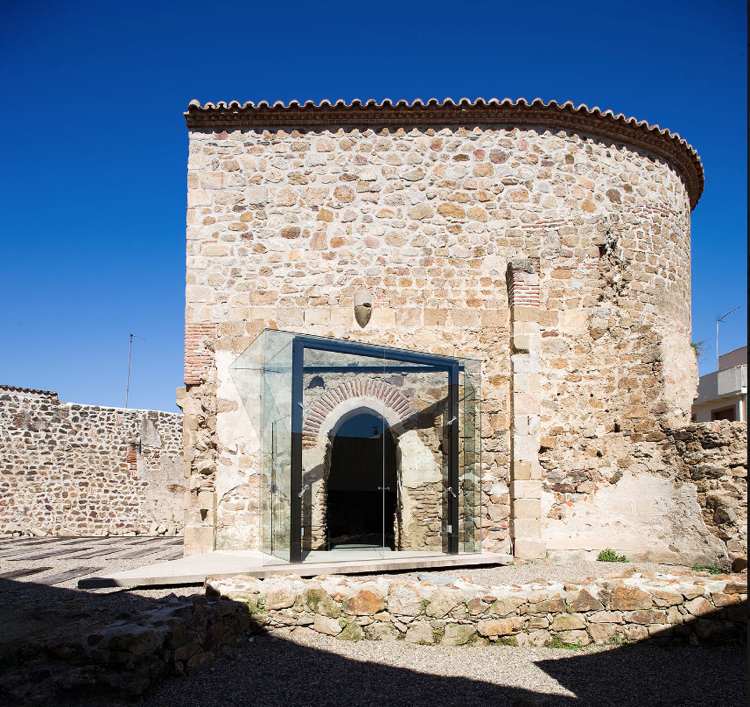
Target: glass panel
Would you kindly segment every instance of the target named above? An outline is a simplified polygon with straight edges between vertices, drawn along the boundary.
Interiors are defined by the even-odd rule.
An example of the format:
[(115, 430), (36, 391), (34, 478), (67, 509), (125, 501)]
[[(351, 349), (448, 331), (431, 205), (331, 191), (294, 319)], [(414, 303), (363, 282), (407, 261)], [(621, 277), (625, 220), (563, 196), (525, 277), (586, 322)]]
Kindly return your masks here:
[(250, 428), (255, 431), (258, 442), (256, 468), (260, 475), (259, 494), (260, 550), (268, 556), (289, 562), (290, 558), (291, 417), (292, 345), (294, 334), (266, 330), (239, 356), (232, 366), (232, 376), (248, 415)]
[(459, 423), (449, 415), (449, 361), (439, 366), (404, 360), (390, 349), (371, 349), (365, 354), (305, 348), (303, 386), (304, 423), (303, 427), (302, 524), (303, 548), (305, 561), (329, 561), (392, 557), (397, 553), (421, 556), (451, 552), (450, 538), (455, 531), (448, 511), (453, 498), (450, 489), (451, 426)]
[(481, 366), (478, 361), (462, 360), (463, 365), (459, 375), (459, 544), (459, 552), (481, 552), (481, 505), (482, 498), (481, 475), (481, 434), (479, 397)]
[(389, 401), (389, 412), (393, 417), (392, 427), (396, 449), (396, 468), (387, 485), (396, 485), (395, 513), (386, 519), (386, 523), (394, 529), (396, 551), (416, 556), (449, 553), (450, 520), (448, 511), (449, 493), (450, 429), (448, 371), (425, 364), (400, 361), (397, 357), (389, 352), (384, 361), (387, 382), (392, 388), (392, 395)]
[(292, 362), (292, 337), (267, 336), (266, 356), (264, 369), (263, 410), (264, 425), (263, 434), (263, 447), (270, 451), (266, 456), (265, 472), (268, 476), (267, 513), (271, 543), (270, 554), (286, 561), (290, 561), (291, 481), (291, 390)]
[(302, 502), (302, 544), (304, 561), (347, 561), (379, 556), (385, 543), (393, 541), (384, 535), (383, 515), (384, 499), (383, 465), (386, 458), (390, 460), (395, 454), (385, 420), (382, 402), (382, 360), (377, 357), (305, 348), (303, 369)]

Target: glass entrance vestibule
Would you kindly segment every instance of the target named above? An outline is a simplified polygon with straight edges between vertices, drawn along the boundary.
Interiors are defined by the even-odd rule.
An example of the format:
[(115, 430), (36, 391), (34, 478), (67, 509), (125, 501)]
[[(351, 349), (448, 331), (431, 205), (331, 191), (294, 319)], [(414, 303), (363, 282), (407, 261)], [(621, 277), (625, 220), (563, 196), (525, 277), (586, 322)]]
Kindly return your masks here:
[(482, 505), (479, 409), (480, 361), (437, 355), (266, 329), (232, 364), (232, 377), (247, 412), (255, 448), (250, 456), (259, 478), (259, 547), (270, 563), (289, 562), (343, 561), (480, 552)]

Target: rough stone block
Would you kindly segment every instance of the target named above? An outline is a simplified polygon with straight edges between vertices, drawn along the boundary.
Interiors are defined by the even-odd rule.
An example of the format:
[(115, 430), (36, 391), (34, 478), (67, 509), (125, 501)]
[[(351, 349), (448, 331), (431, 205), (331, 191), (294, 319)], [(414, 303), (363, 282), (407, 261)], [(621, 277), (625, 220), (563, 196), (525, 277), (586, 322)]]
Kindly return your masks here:
[(667, 622), (667, 614), (664, 610), (639, 610), (626, 613), (625, 616), (627, 622), (644, 625), (655, 624), (662, 624)]
[(563, 642), (573, 644), (580, 646), (585, 646), (591, 644), (591, 639), (588, 633), (584, 630), (566, 630), (558, 633), (557, 635)]
[(512, 380), (512, 388), (514, 393), (526, 393), (538, 397), (541, 391), (541, 379), (539, 373), (523, 373), (519, 372), (514, 374)]
[(431, 645), (435, 643), (434, 633), (431, 625), (426, 621), (415, 621), (409, 625), (406, 633), (405, 640), (410, 643), (422, 644), (427, 645)]
[(533, 435), (526, 435), (514, 434), (512, 439), (513, 457), (513, 461), (536, 461), (538, 457), (539, 441), (537, 436)]
[(476, 630), (473, 625), (453, 624), (446, 624), (442, 642), (443, 644), (456, 646), (465, 644), (472, 640), (476, 635)]
[(535, 344), (537, 344), (537, 337), (527, 334), (516, 334), (514, 333), (511, 338), (512, 346), (514, 351), (520, 353), (527, 352), (533, 349)]
[(581, 589), (575, 596), (568, 600), (568, 604), (573, 611), (578, 612), (599, 611), (603, 609), (602, 603), (588, 591), (585, 589)]
[(541, 406), (539, 397), (527, 393), (513, 393), (513, 415), (531, 415), (538, 414)]
[(607, 623), (594, 623), (589, 626), (589, 632), (594, 642), (598, 644), (608, 643), (616, 634), (617, 630), (615, 625)]
[(586, 621), (580, 615), (572, 614), (560, 614), (555, 616), (550, 627), (554, 631), (566, 631), (582, 629), (586, 629)]
[(366, 589), (362, 589), (348, 599), (345, 603), (345, 611), (350, 614), (357, 615), (371, 615), (377, 613), (385, 608), (385, 602), (383, 597), (376, 593)]
[(184, 530), (184, 549), (185, 555), (203, 554), (213, 551), (215, 542), (215, 531), (213, 526), (187, 526)]
[(326, 635), (335, 636), (339, 635), (342, 631), (342, 627), (337, 619), (319, 615), (314, 618), (313, 629), (318, 632)]
[(513, 306), (511, 309), (511, 317), (513, 322), (538, 322), (540, 317), (540, 311), (538, 307), (518, 306)]
[(541, 499), (542, 491), (542, 483), (538, 480), (513, 480), (510, 485), (510, 492), (513, 499)]
[(538, 356), (522, 353), (515, 353), (511, 355), (512, 371), (514, 375), (518, 373), (538, 373), (540, 370), (540, 364)]
[(477, 625), (477, 630), (480, 635), (487, 637), (493, 637), (509, 635), (515, 633), (521, 629), (523, 625), (523, 620), (519, 617), (513, 617), (505, 619), (492, 619), (479, 621)]
[(539, 559), (545, 557), (546, 547), (542, 541), (519, 538), (520, 539), (514, 539), (513, 548), (514, 546), (514, 555), (519, 559)]
[(636, 587), (620, 586), (614, 589), (611, 595), (609, 605), (611, 609), (616, 610), (630, 611), (634, 610), (651, 608), (653, 601), (650, 594)]
[(515, 459), (512, 464), (512, 480), (542, 480), (542, 466), (535, 460), (528, 461)]
[(535, 540), (539, 540), (541, 536), (541, 520), (538, 518), (513, 518), (511, 522), (511, 526), (514, 539)]
[(514, 519), (541, 519), (541, 504), (539, 500), (522, 498), (520, 499), (514, 500), (512, 508), (512, 515)]
[(365, 627), (364, 631), (367, 638), (371, 640), (388, 641), (394, 641), (398, 639), (399, 631), (391, 625), (386, 623), (377, 622)]
[(685, 607), (689, 613), (695, 616), (700, 616), (712, 613), (715, 609), (707, 599), (703, 597), (697, 597), (685, 603)]

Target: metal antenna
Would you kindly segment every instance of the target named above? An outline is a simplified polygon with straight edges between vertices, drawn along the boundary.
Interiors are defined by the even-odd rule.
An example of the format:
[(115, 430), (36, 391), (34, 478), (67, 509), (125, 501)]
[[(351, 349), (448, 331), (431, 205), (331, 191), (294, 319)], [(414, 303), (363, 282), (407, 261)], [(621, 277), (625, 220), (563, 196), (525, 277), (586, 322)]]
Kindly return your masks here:
[(720, 323), (724, 321), (727, 317), (739, 309), (741, 305), (738, 305), (721, 316), (716, 319), (716, 370), (718, 371), (720, 366), (719, 361), (720, 354), (719, 353), (719, 329)]
[(128, 359), (127, 380), (125, 394), (125, 398), (124, 407), (128, 408), (129, 390), (131, 378), (132, 358), (132, 353), (134, 334), (130, 333), (129, 336)]

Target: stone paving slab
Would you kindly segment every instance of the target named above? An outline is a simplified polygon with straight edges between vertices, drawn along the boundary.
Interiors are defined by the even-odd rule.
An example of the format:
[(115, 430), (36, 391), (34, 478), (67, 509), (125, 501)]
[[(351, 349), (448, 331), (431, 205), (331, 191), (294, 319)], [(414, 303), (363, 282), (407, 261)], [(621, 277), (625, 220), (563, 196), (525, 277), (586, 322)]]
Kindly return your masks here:
[(88, 575), (101, 570), (101, 567), (77, 567), (63, 572), (57, 573), (48, 577), (43, 577), (37, 580), (37, 583), (49, 586), (59, 584), (84, 575)]
[(61, 559), (65, 557), (65, 553), (58, 550), (32, 555), (22, 555), (8, 558), (9, 561), (32, 561), (46, 559), (56, 557)]
[(49, 571), (52, 567), (38, 567), (36, 568), (24, 568), (3, 573), (0, 573), (0, 579), (14, 579), (39, 573)]
[(79, 559), (88, 559), (94, 557), (102, 557), (115, 554), (116, 553), (122, 551), (122, 548), (108, 548), (102, 549), (100, 548), (95, 550), (87, 549), (88, 551), (77, 554), (60, 556), (64, 559), (76, 560)]
[[(0, 579), (26, 584), (43, 584), (49, 582), (49, 578), (45, 579), (44, 572), (56, 576), (62, 574), (62, 579), (57, 579), (56, 584), (69, 585), (82, 575), (81, 568), (88, 570), (82, 574), (107, 570), (113, 572), (132, 567), (137, 563), (141, 564), (149, 559), (153, 561), (168, 561), (182, 556), (181, 548), (182, 538), (173, 536), (97, 536), (91, 537), (18, 538), (3, 538), (0, 547)], [(91, 569), (86, 559), (96, 558), (97, 567)]]
[(169, 547), (182, 544), (182, 538), (143, 537), (139, 538), (135, 536), (103, 536), (99, 537), (63, 538), (47, 538), (42, 541), (25, 542), (22, 540), (10, 539), (3, 541), (0, 545), (0, 558), (16, 557), (30, 559), (44, 559), (41, 552), (51, 557), (55, 554), (62, 556), (67, 553), (110, 547), (113, 552), (123, 550), (133, 546), (148, 544), (163, 547)]
[[(154, 554), (158, 552), (163, 551), (159, 548), (146, 548), (134, 551), (123, 554), (118, 554), (116, 559), (129, 559), (141, 557), (146, 557)], [(180, 557), (182, 554), (180, 552)]]

